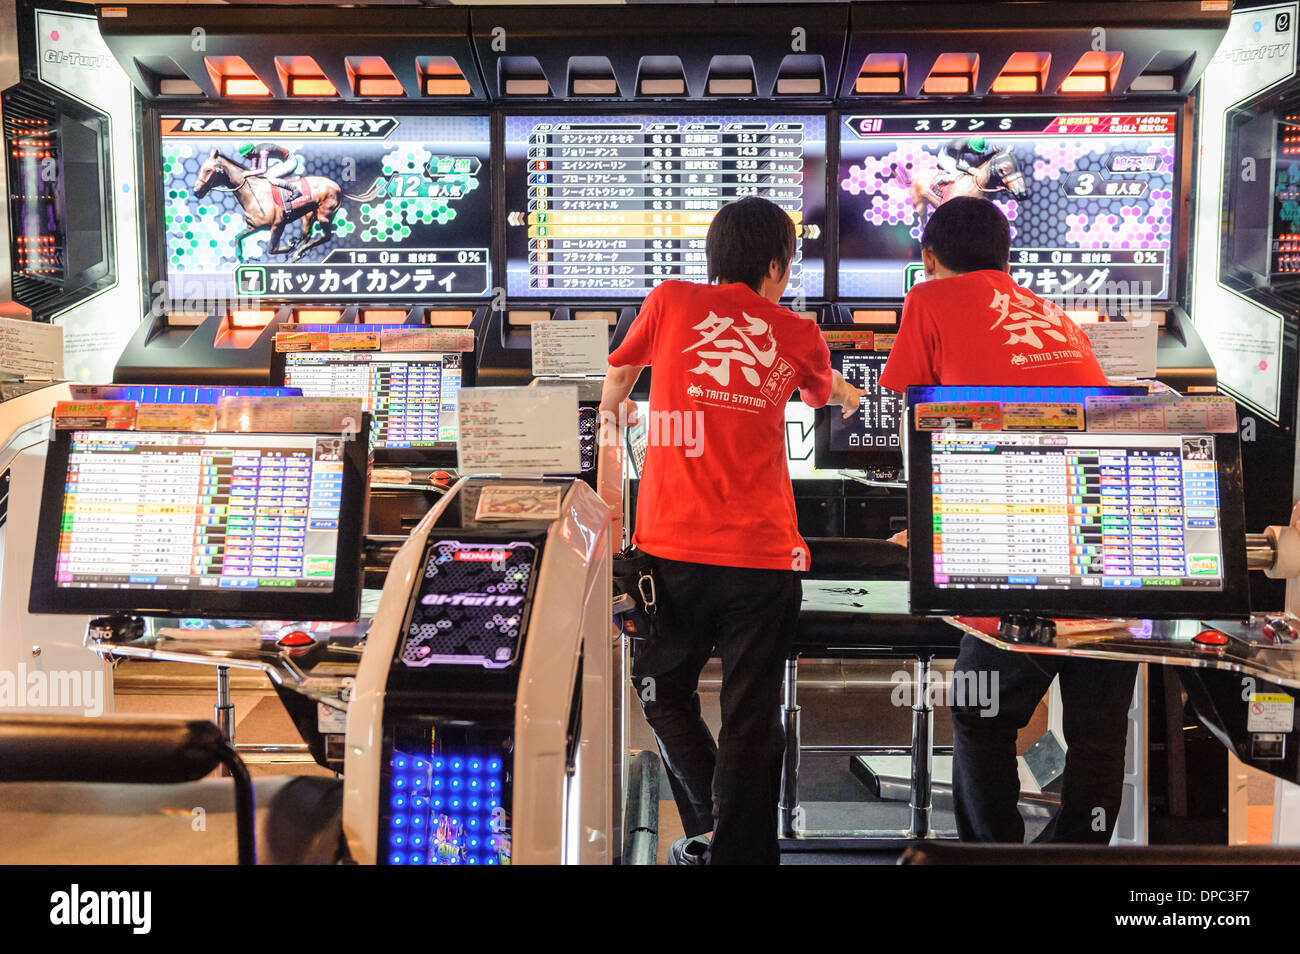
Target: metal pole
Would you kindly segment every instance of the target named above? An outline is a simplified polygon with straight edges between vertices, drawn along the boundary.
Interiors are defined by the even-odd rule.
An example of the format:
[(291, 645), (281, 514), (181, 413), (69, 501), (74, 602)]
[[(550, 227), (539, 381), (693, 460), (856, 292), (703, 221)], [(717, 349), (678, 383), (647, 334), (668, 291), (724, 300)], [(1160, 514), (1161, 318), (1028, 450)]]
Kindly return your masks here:
[(800, 759), (800, 708), (797, 704), (797, 656), (786, 661), (784, 683), (784, 701), (782, 711), (782, 722), (785, 733), (785, 745), (783, 758), (780, 806), (780, 836), (784, 838), (795, 837), (795, 825), (798, 808), (798, 778)]
[(912, 786), (910, 838), (924, 838), (929, 836), (932, 793), (932, 757), (933, 737), (932, 708), (929, 693), (930, 657), (918, 657), (915, 663), (915, 675), (911, 764)]

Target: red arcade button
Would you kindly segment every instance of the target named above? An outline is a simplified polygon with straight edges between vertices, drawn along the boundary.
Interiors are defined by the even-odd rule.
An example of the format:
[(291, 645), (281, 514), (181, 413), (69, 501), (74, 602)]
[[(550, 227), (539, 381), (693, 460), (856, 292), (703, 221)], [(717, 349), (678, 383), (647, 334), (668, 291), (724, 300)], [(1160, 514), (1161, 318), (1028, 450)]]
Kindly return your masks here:
[(1205, 630), (1193, 637), (1193, 642), (1205, 647), (1216, 648), (1226, 645), (1229, 641), (1228, 637), (1224, 634), (1213, 630)]
[(278, 645), (288, 647), (297, 647), (312, 645), (316, 640), (309, 633), (302, 631), (292, 631), (283, 635), (278, 641)]

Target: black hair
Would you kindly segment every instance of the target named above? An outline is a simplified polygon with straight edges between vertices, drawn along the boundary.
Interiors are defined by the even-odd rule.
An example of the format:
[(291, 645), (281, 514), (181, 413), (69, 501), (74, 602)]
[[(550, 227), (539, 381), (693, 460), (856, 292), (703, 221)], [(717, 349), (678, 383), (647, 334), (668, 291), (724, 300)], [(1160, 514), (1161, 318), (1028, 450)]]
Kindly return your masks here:
[(922, 248), (931, 250), (941, 264), (953, 272), (962, 273), (985, 269), (1004, 270), (1009, 260), (1010, 232), (1008, 220), (997, 206), (983, 198), (965, 196), (952, 198), (938, 207), (932, 214), (925, 226), (921, 241)]
[(772, 201), (752, 195), (722, 206), (711, 221), (706, 238), (706, 257), (710, 282), (741, 282), (757, 292), (774, 261), (784, 270), (795, 255), (795, 228), (790, 216)]

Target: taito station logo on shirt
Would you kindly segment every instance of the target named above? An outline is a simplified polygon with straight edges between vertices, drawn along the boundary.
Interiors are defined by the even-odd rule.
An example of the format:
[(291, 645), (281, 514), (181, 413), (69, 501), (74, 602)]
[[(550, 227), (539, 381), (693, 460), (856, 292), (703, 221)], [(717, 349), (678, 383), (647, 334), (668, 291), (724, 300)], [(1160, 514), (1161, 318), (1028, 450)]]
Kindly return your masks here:
[[(1012, 292), (995, 291), (988, 307), (996, 316), (989, 330), (1002, 330), (1010, 333), (1003, 345), (1018, 348), (1008, 359), (1013, 366), (1020, 367), (1040, 363), (1081, 360), (1085, 357), (1081, 333), (1059, 306), (1017, 289)], [(1052, 342), (1064, 344), (1066, 348), (1052, 348)]]
[[(688, 396), (740, 407), (763, 407), (770, 403), (779, 403), (795, 373), (794, 365), (779, 356), (777, 343), (770, 323), (741, 311), (743, 323), (729, 316), (721, 316), (711, 310), (705, 319), (691, 327), (700, 334), (699, 340), (683, 349), (683, 353), (695, 352), (701, 361), (688, 373), (711, 379), (718, 387), (693, 382), (687, 389)], [(742, 380), (751, 387), (743, 390)]]

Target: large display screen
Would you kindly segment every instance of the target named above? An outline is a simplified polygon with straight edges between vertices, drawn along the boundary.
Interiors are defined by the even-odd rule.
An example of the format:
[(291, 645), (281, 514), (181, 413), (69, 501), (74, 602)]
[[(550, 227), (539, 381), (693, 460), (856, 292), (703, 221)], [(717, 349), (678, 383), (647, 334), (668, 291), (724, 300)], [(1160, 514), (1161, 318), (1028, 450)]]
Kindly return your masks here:
[(244, 605), (242, 594), (264, 597), (263, 610), (274, 604), (282, 613), (262, 613), (265, 618), (322, 618), (302, 613), (303, 607), (339, 605), (339, 593), (354, 602), (358, 587), (359, 529), (364, 510), (364, 455), (348, 437), (305, 434), (214, 434), (85, 430), (63, 433), (52, 446), (47, 468), (33, 585), (34, 610), (72, 612), (78, 607), (130, 610), (167, 606), (185, 610), (187, 615), (205, 615), (204, 607), (224, 611)]
[(880, 387), (879, 380), (889, 356), (889, 351), (849, 350), (831, 351), (832, 369), (841, 373), (850, 384), (867, 392), (855, 414), (846, 420), (837, 407), (819, 409), (815, 417), (815, 466), (819, 468), (865, 469), (885, 466), (902, 467), (901, 430), (905, 406), (902, 394)]
[(375, 422), (374, 450), (453, 448), (458, 437), (458, 399), (462, 381), (462, 357), (461, 353), (292, 352), (285, 354), (284, 384), (300, 388), (306, 397), (361, 397)]
[(301, 115), (201, 115), (162, 115), (160, 122), (166, 272), (171, 300), (255, 298), (330, 301), (406, 301), (483, 296), (490, 294), (491, 195), (489, 118), (485, 116)]
[(926, 466), (911, 472), (912, 512), (913, 580), (928, 594), (920, 604), (1003, 612), (1047, 606), (1065, 611), (1089, 609), (1138, 616), (1204, 611), (1210, 603), (1227, 616), (1242, 610), (1244, 563), (1241, 529), (1240, 465), (1233, 436), (1203, 433), (987, 432), (950, 430), (914, 433)]
[(1171, 112), (1081, 114), (851, 115), (843, 119), (837, 187), (839, 206), (839, 293), (843, 298), (898, 299), (923, 276), (919, 240), (931, 211), (953, 196), (986, 196), (1005, 212), (1011, 227), (1011, 274), (1018, 283), (1044, 297), (1060, 300), (1150, 302), (1171, 298), (1177, 206), (1177, 115)]
[(507, 294), (520, 297), (641, 298), (663, 279), (706, 281), (705, 235), (719, 206), (752, 193), (769, 198), (789, 213), (796, 224), (798, 248), (787, 293), (790, 298), (824, 295), (823, 237), (826, 199), (826, 119), (815, 115), (552, 115), (505, 117)]

